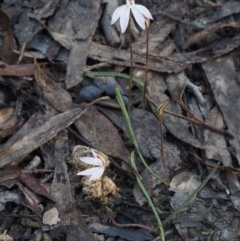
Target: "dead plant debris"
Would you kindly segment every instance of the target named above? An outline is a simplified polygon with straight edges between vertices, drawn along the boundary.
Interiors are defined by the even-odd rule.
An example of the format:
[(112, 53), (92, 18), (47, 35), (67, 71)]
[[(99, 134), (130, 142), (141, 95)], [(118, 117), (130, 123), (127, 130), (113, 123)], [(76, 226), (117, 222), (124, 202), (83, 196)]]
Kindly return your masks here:
[[(240, 64), (239, 54), (240, 6), (238, 1), (217, 0), (211, 1), (135, 0), (136, 4), (145, 5), (153, 15), (149, 30), (148, 48), (146, 44), (147, 36), (137, 17), (131, 22), (131, 39), (126, 32), (122, 35), (119, 21), (111, 25), (111, 17), (117, 7), (125, 4), (125, 0), (86, 0), (72, 1), (68, 0), (10, 1), (5, 0), (1, 3), (0, 16), (0, 159), (0, 240), (10, 240), (125, 241), (164, 240), (172, 241), (183, 240), (228, 240), (239, 241), (240, 185), (239, 179), (240, 165), (240, 86), (239, 82)], [(90, 164), (96, 161), (91, 153), (92, 148), (108, 158), (109, 163), (99, 179), (89, 181), (89, 177), (76, 176), (76, 172), (87, 169), (78, 158), (83, 156), (90, 158)], [(115, 97), (115, 87), (120, 90), (125, 105), (132, 102), (128, 123)], [(135, 174), (141, 181), (155, 208), (149, 208), (146, 196), (135, 179)], [(137, 145), (142, 156), (136, 155), (137, 171), (132, 169), (131, 160)], [(141, 108), (143, 84), (147, 82), (146, 109)], [(203, 184), (203, 188), (179, 211), (178, 207)], [(134, 77), (130, 102), (128, 81), (132, 65)], [(205, 179), (218, 163), (221, 163), (206, 184)], [(141, 162), (141, 157), (155, 174), (154, 177)], [(168, 179), (169, 187), (158, 180), (157, 176)], [(132, 39), (133, 60), (131, 65), (130, 41)], [(162, 228), (155, 219), (156, 215), (161, 219)], [(146, 50), (150, 53), (146, 65)], [(98, 171), (101, 166), (91, 166)]]

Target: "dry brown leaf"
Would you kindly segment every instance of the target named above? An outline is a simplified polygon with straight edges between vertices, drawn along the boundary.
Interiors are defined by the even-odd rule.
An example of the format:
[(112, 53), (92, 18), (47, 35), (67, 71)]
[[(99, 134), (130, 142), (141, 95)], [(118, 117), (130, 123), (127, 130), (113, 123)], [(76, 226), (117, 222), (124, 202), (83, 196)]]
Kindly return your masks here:
[(67, 68), (67, 72), (66, 81), (65, 81), (67, 89), (71, 88), (71, 87), (75, 86), (81, 82), (83, 78), (83, 73), (86, 62), (89, 45), (91, 41), (93, 33), (94, 33), (98, 23), (98, 21), (101, 15), (100, 0), (91, 0), (87, 1), (81, 1), (77, 2), (73, 1), (70, 2), (69, 6), (72, 6), (71, 18), (72, 22), (73, 28), (76, 34), (74, 37), (73, 46), (69, 56)]
[[(131, 65), (130, 64), (130, 55), (129, 51), (125, 50), (121, 50), (102, 45), (95, 43), (92, 42), (89, 51), (88, 56), (93, 59), (103, 62), (108, 62), (108, 63), (126, 67)], [(149, 61), (148, 66), (149, 70), (153, 70), (159, 72), (177, 73), (185, 69), (190, 67), (190, 65), (185, 63), (178, 63), (174, 61), (166, 59), (166, 58), (159, 57), (149, 55)], [(133, 54), (133, 67), (143, 69), (145, 69), (145, 55)]]
[[(172, 197), (170, 202), (172, 207), (174, 210), (180, 206), (178, 205), (182, 203), (201, 185), (201, 181), (199, 179), (198, 175), (195, 174), (190, 172), (181, 172), (181, 173), (175, 176), (172, 180), (170, 184), (170, 190), (175, 192), (174, 196)], [(196, 198), (192, 198), (190, 202), (188, 204), (184, 209), (185, 210), (190, 206), (191, 206), (195, 199)]]
[(233, 50), (239, 47), (240, 45), (240, 36), (239, 34), (233, 37), (234, 38), (228, 39), (228, 38), (223, 40), (218, 43), (214, 43), (212, 46), (212, 51), (214, 56), (212, 57), (216, 58), (228, 53)]
[(37, 62), (35, 58), (34, 57), (35, 75), (36, 81), (38, 85), (41, 89), (46, 100), (57, 110), (61, 112), (62, 112), (73, 109), (74, 108), (73, 106), (72, 99), (69, 93), (65, 90), (53, 80), (49, 77), (47, 75), (40, 67)]
[(210, 22), (215, 22), (223, 18), (240, 12), (240, 3), (236, 1), (227, 1), (226, 3), (222, 5), (219, 9), (217, 9), (212, 18), (212, 21)]
[(42, 28), (38, 21), (35, 20), (29, 17), (29, 12), (32, 10), (28, 9), (23, 9), (25, 10), (21, 12), (20, 15), (18, 23), (18, 31), (15, 31), (15, 36), (16, 36), (21, 47), (20, 51), (20, 55), (19, 60), (21, 60), (26, 46), (32, 39)]
[(20, 178), (21, 182), (28, 186), (35, 194), (41, 195), (45, 197), (54, 202), (54, 201), (51, 197), (47, 189), (41, 185), (37, 179), (30, 173), (21, 173)]
[(25, 187), (19, 182), (17, 183), (18, 187), (21, 191), (25, 197), (29, 208), (40, 217), (42, 216), (41, 214), (41, 210), (39, 206), (38, 205), (38, 201), (34, 194), (35, 193), (32, 193), (29, 189)]
[(208, 60), (208, 62), (202, 65), (204, 71), (209, 82), (211, 86), (216, 100), (219, 107), (221, 111), (228, 130), (230, 133), (234, 133), (234, 139), (229, 140), (230, 144), (232, 145), (235, 150), (235, 152), (239, 165), (240, 163), (240, 115), (237, 113), (240, 113), (240, 102), (239, 98), (240, 88), (236, 74), (236, 71), (232, 57), (231, 56), (221, 57), (222, 58)]
[[(22, 137), (21, 140), (15, 137), (15, 141), (10, 147), (8, 144), (8, 149), (0, 153), (0, 157), (1, 161), (0, 163), (0, 167), (4, 166), (20, 159), (46, 142), (52, 138), (58, 133), (70, 125), (78, 118), (83, 114), (83, 110), (79, 108), (80, 109), (76, 109), (68, 111), (48, 119), (42, 124), (37, 123), (35, 118), (35, 127), (31, 129), (25, 129), (25, 131), (21, 133)], [(21, 132), (21, 129), (18, 131)]]
[(1, 55), (1, 60), (6, 63), (9, 64), (15, 64), (17, 61), (18, 56), (13, 52), (17, 47), (11, 27), (11, 21), (8, 15), (1, 9), (0, 10), (0, 25), (3, 32), (2, 35)]
[(100, 146), (100, 150), (107, 155), (115, 157), (125, 161), (125, 162), (129, 162), (129, 155), (126, 147), (122, 139), (117, 130), (109, 120), (97, 110), (95, 106), (91, 106), (78, 120), (74, 123), (80, 134), (85, 138), (92, 144), (94, 148), (98, 148), (94, 135), (94, 125), (96, 129), (96, 137)]

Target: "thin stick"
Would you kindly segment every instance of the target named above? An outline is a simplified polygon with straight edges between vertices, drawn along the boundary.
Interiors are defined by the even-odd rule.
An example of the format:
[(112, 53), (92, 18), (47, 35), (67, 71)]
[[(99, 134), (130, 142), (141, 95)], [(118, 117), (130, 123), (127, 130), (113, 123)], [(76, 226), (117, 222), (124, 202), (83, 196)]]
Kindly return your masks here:
[(130, 57), (130, 75), (129, 84), (128, 101), (128, 113), (130, 113), (132, 100), (131, 94), (133, 75), (133, 58), (132, 47), (132, 43), (131, 26), (131, 14), (130, 12), (130, 17), (128, 26), (129, 40)]
[(131, 224), (133, 223), (126, 224), (122, 224), (115, 221), (114, 215), (112, 211), (107, 207), (108, 215), (109, 213), (109, 218), (113, 225), (118, 226), (116, 227), (124, 228), (135, 227), (145, 229), (152, 233), (158, 234), (158, 232), (152, 228), (146, 225), (140, 224)]
[(149, 26), (147, 26), (146, 37), (146, 61), (145, 76), (144, 88), (143, 93), (143, 99), (142, 104), (144, 110), (146, 106), (146, 99), (145, 94), (146, 96), (146, 91), (148, 84), (148, 60), (149, 44)]
[[(197, 125), (202, 127), (203, 128), (208, 129), (223, 135), (229, 136), (230, 138), (234, 138), (234, 135), (229, 132), (226, 130), (219, 129), (215, 127), (211, 126), (210, 126), (206, 124), (202, 121), (201, 121), (196, 118), (191, 118), (180, 115), (177, 114), (169, 111), (164, 110), (164, 113), (180, 118), (193, 123)], [(149, 96), (146, 95), (146, 97), (157, 109), (158, 107)]]

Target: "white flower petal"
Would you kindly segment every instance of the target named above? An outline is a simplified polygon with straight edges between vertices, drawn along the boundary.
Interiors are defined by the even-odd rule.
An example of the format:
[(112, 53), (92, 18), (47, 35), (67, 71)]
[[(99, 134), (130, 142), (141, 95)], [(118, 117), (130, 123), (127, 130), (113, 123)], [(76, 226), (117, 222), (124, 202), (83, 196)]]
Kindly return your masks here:
[(135, 4), (134, 8), (138, 9), (138, 11), (139, 11), (146, 17), (150, 19), (154, 19), (153, 18), (149, 10), (145, 7), (141, 5), (137, 4)]
[(145, 22), (144, 17), (140, 11), (135, 7), (131, 7), (133, 8), (131, 9), (134, 17), (139, 26), (143, 29), (145, 29)]
[(92, 157), (81, 157), (79, 158), (80, 160), (81, 161), (88, 164), (98, 166), (103, 166), (103, 162), (98, 158)]
[(127, 5), (124, 11), (120, 17), (120, 24), (122, 33), (124, 33), (126, 30), (129, 22), (130, 10), (130, 9)]
[(92, 168), (82, 171), (76, 174), (78, 175), (87, 176), (92, 175), (100, 169), (104, 169), (103, 170), (105, 169), (101, 167), (96, 167)]
[(111, 25), (115, 23), (120, 17), (125, 10), (127, 6), (128, 5), (124, 5), (119, 7), (114, 11), (114, 12), (112, 16), (111, 23)]
[(102, 176), (104, 172), (104, 168), (103, 167), (99, 167), (101, 168), (98, 168), (98, 170), (94, 172), (90, 178), (90, 181), (98, 179)]

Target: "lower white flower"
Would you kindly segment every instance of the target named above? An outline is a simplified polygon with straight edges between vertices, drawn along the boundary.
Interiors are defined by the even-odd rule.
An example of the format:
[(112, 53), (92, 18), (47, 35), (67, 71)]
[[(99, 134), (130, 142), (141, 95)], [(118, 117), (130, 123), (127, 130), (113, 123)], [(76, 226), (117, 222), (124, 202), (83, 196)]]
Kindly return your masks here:
[(106, 166), (104, 161), (98, 157), (97, 153), (92, 149), (91, 149), (94, 157), (82, 157), (78, 158), (81, 159), (79, 160), (87, 164), (93, 165), (94, 166), (98, 166), (96, 167), (90, 168), (86, 170), (82, 171), (76, 174), (78, 175), (87, 176), (91, 176), (90, 179), (90, 181), (98, 179), (103, 175)]

